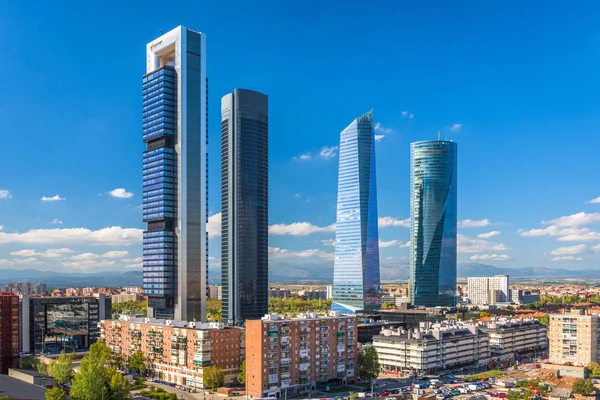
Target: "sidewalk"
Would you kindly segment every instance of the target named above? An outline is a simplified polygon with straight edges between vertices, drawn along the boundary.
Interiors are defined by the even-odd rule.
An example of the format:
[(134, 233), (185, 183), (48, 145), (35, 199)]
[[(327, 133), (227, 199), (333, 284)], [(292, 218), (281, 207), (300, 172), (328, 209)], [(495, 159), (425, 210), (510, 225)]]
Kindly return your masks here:
[(243, 399), (245, 396), (239, 396), (233, 397), (220, 394), (212, 393), (207, 390), (201, 390), (197, 393), (191, 393), (169, 386), (148, 381), (145, 382), (149, 386), (155, 386), (165, 390), (165, 391), (176, 394), (180, 399), (187, 400), (216, 400), (239, 399)]

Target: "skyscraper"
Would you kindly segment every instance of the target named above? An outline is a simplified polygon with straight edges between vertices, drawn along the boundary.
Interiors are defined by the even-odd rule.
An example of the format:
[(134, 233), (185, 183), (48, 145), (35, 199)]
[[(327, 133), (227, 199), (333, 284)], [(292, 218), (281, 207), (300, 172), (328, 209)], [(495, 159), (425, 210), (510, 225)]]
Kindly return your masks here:
[(147, 44), (147, 72), (143, 77), (143, 139), (146, 144), (146, 150), (143, 154), (143, 218), (147, 225), (143, 238), (143, 280), (144, 292), (148, 297), (148, 316), (192, 321), (205, 319), (205, 306), (207, 290), (207, 237), (206, 230), (207, 208), (207, 101), (206, 54), (205, 35), (180, 26)]
[(411, 143), (411, 177), (410, 181), (411, 211), (410, 281), (410, 298), (412, 304), (423, 306), (454, 306), (456, 287), (457, 219), (457, 146), (455, 142), (449, 141), (434, 140)]
[(222, 174), (221, 187), (221, 217), (222, 313), (224, 322), (240, 325), (247, 319), (259, 319), (268, 312), (268, 97), (260, 92), (235, 88), (235, 92), (225, 95), (221, 102), (221, 170)]
[(333, 296), (332, 309), (352, 313), (361, 309), (371, 310), (380, 308), (380, 276), (378, 230), (375, 146), (373, 123), (373, 112), (371, 111), (356, 119), (341, 132), (340, 139), (335, 252), (334, 267)]

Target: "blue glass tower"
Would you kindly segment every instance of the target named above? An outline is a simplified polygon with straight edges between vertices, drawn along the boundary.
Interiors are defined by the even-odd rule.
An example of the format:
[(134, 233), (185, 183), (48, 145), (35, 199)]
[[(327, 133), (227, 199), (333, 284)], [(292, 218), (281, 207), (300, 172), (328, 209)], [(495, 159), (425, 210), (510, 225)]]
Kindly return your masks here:
[(455, 306), (457, 263), (456, 259), (457, 251), (457, 143), (450, 141), (433, 140), (411, 143), (411, 178), (410, 182), (411, 210), (410, 285), (410, 297), (412, 305), (425, 306)]
[(143, 155), (143, 218), (147, 226), (143, 236), (143, 282), (144, 292), (148, 297), (148, 316), (186, 321), (205, 321), (208, 261), (206, 225), (207, 215), (207, 86), (205, 56), (205, 35), (180, 26), (147, 44), (147, 72), (143, 78), (143, 139), (147, 148)]
[(371, 310), (380, 308), (380, 275), (378, 229), (375, 145), (373, 123), (373, 112), (371, 111), (356, 119), (341, 132), (340, 139), (336, 231), (332, 309), (352, 314), (357, 310)]

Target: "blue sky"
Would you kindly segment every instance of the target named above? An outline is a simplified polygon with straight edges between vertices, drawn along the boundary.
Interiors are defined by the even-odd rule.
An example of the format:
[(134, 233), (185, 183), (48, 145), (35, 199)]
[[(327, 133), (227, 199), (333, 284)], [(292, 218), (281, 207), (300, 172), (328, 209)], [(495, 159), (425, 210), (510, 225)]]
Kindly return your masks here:
[[(0, 69), (3, 74), (0, 108), (3, 144), (0, 148), (0, 268), (28, 268), (93, 271), (140, 268), (142, 219), (141, 214), (141, 79), (145, 65), (145, 43), (180, 24), (207, 33), (210, 137), (210, 227), (216, 232), (220, 203), (219, 132), (221, 96), (238, 87), (258, 90), (270, 96), (270, 211), (272, 268), (286, 268), (295, 276), (310, 276), (316, 270), (331, 270), (337, 175), (336, 151), (340, 131), (356, 117), (373, 107), (381, 138), (377, 146), (379, 217), (388, 217), (380, 227), (382, 276), (391, 278), (408, 263), (406, 219), (409, 215), (409, 142), (435, 138), (438, 131), (459, 143), (458, 192), (460, 220), (472, 220), (459, 227), (459, 262), (474, 261), (510, 267), (539, 266), (580, 269), (600, 266), (600, 203), (588, 203), (600, 195), (597, 183), (600, 111), (600, 43), (600, 4), (590, 1), (570, 5), (560, 2), (545, 2), (543, 7), (519, 2), (433, 2), (291, 1), (174, 2), (147, 2), (126, 8), (119, 2), (60, 2), (36, 4), (0, 1)], [(210, 246), (212, 271), (219, 266), (219, 237), (213, 236)]]

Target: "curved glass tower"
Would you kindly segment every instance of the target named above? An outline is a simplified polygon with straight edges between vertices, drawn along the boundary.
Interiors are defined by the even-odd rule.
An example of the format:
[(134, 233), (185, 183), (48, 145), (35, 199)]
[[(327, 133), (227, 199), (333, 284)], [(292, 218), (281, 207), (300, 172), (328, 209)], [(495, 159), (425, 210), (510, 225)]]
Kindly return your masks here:
[(411, 304), (421, 306), (455, 306), (455, 301), (457, 261), (457, 143), (449, 141), (434, 140), (411, 143), (411, 177), (410, 181), (411, 211), (410, 295)]
[(268, 313), (268, 96), (255, 91), (242, 89), (235, 89), (234, 93), (226, 94), (221, 101), (221, 204), (222, 220), (221, 227), (222, 307), (223, 321), (229, 324), (243, 325), (246, 319), (259, 319)]
[(371, 310), (380, 308), (380, 275), (378, 233), (375, 145), (373, 123), (373, 112), (371, 111), (356, 119), (340, 133), (337, 210), (332, 309), (352, 314), (357, 310)]

